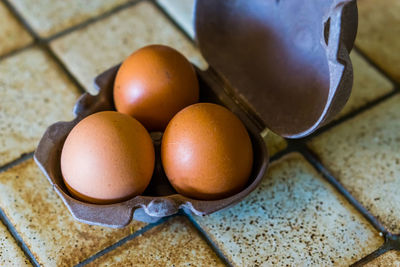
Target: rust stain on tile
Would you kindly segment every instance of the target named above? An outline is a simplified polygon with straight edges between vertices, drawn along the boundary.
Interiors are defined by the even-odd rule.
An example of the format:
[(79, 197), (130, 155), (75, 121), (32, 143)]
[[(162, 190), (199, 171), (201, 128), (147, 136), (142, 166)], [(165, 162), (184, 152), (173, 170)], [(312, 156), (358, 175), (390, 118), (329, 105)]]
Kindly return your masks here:
[(13, 1), (11, 2), (15, 7), (24, 17), (33, 28), (37, 32), (42, 36), (47, 37), (60, 31), (78, 24), (90, 18), (103, 13), (127, 1), (128, 0), (107, 0), (85, 1), (86, 2), (78, 1), (63, 1), (41, 0), (23, 0), (21, 1)]
[(16, 242), (8, 231), (6, 227), (0, 222), (0, 266), (32, 266), (22, 251), (18, 246)]
[(87, 266), (225, 266), (213, 251), (199, 235), (196, 230), (185, 217), (175, 217), (126, 243), (120, 247), (99, 258)]
[(364, 265), (364, 267), (396, 267), (400, 266), (400, 251), (389, 251), (370, 262)]
[(16, 19), (1, 1), (0, 3), (0, 41), (1, 39), (0, 46), (0, 55), (4, 54), (13, 50), (24, 46), (31, 42), (32, 42), (32, 38), (24, 28), (20, 25)]
[(93, 78), (105, 70), (121, 62), (134, 51), (148, 44), (164, 44), (173, 47), (182, 53), (191, 61), (203, 68), (207, 65), (197, 49), (193, 45), (152, 3), (143, 1), (110, 17), (51, 42), (51, 47), (64, 62), (72, 72), (90, 93), (95, 93), (93, 86)]
[(45, 266), (70, 266), (78, 263), (118, 241), (131, 233), (131, 226), (136, 231), (145, 225), (144, 223), (134, 222), (122, 229), (113, 229), (96, 226), (92, 226), (77, 222), (74, 219), (38, 168), (32, 159), (31, 159), (5, 172), (0, 174), (0, 205), (39, 263)]
[(400, 96), (395, 96), (373, 108), (317, 137), (309, 143), (310, 148), (320, 157), (323, 163), (344, 186), (391, 231), (400, 233), (400, 196), (398, 192), (400, 184)]
[(231, 208), (203, 217), (194, 216), (196, 220), (229, 259), (237, 266), (257, 266), (290, 265), (321, 266), (349, 265), (367, 255), (379, 247), (384, 242), (378, 234), (356, 210), (325, 181), (318, 174), (305, 160), (301, 155), (294, 153), (287, 156), (277, 162), (273, 163), (260, 186), (242, 202)]
[(399, 69), (400, 63), (400, 37), (400, 1), (396, 0), (363, 0), (358, 2), (359, 24), (356, 42), (356, 46), (365, 53), (376, 63), (392, 77), (398, 82), (400, 82), (400, 73)]
[(32, 48), (4, 60), (0, 62), (0, 165), (7, 163), (19, 157), (24, 153), (28, 153), (34, 151), (37, 143), (47, 127), (55, 121), (73, 119), (72, 108), (79, 95), (78, 91), (69, 79), (61, 71), (57, 64), (44, 52), (37, 48)]

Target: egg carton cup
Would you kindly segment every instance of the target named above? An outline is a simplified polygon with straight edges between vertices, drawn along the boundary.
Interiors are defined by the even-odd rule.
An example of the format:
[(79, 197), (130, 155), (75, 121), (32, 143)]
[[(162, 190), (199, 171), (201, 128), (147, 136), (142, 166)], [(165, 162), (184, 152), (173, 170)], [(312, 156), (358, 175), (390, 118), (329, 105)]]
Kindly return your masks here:
[[(85, 93), (79, 98), (74, 108), (75, 119), (69, 122), (57, 122), (49, 127), (42, 138), (34, 154), (34, 159), (75, 219), (83, 223), (118, 228), (123, 227), (130, 223), (132, 219), (147, 222), (154, 222), (166, 216), (172, 215), (182, 210), (198, 215), (206, 215), (234, 204), (238, 202), (255, 189), (260, 182), (267, 167), (268, 159), (266, 148), (257, 128), (247, 120), (243, 121), (251, 137), (255, 157), (252, 173), (248, 183), (242, 191), (230, 197), (218, 200), (196, 200), (177, 193), (169, 183), (162, 168), (160, 157), (161, 133), (151, 133), (156, 153), (156, 162), (153, 176), (149, 185), (143, 194), (132, 198), (124, 202), (104, 205), (87, 203), (72, 197), (65, 186), (61, 172), (60, 159), (63, 146), (66, 139), (73, 127), (86, 117), (97, 112), (109, 110), (115, 110), (113, 100), (113, 84), (119, 66), (116, 66), (99, 75), (95, 80), (95, 88), (100, 92), (96, 95)], [(222, 104), (221, 98), (228, 102), (228, 97), (221, 91), (219, 97), (211, 92), (204, 92), (212, 90), (201, 81), (200, 86), (201, 100)], [(235, 103), (226, 103), (227, 108)], [(238, 116), (243, 119), (244, 114)], [(197, 69), (197, 73), (202, 72)]]

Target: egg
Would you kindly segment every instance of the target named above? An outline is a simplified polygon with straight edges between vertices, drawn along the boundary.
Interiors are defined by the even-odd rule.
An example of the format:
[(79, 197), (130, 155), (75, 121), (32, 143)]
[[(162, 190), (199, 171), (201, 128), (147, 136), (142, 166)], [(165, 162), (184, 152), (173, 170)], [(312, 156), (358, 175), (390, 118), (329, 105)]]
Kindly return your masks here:
[(224, 198), (239, 192), (246, 184), (251, 173), (253, 162), (253, 153), (251, 140), (246, 129), (241, 121), (229, 110), (219, 105), (208, 103), (199, 103), (187, 107), (174, 116), (168, 125), (162, 139), (161, 152), (162, 164), (169, 181), (178, 193), (196, 199), (211, 200)]
[(113, 111), (105, 111), (90, 115), (79, 122), (68, 135), (64, 144), (61, 155), (61, 169), (65, 184), (72, 196), (78, 199), (91, 203), (104, 204), (120, 202), (140, 194), (145, 190), (151, 179), (154, 170), (155, 154), (151, 137), (145, 128), (136, 120), (130, 116)]
[(199, 86), (196, 74), (192, 65), (184, 56), (174, 49), (163, 45), (150, 45), (137, 50), (124, 61), (118, 71), (115, 80), (113, 93), (115, 106), (118, 112), (130, 115), (137, 119), (150, 131), (163, 131), (168, 123), (175, 114), (185, 107), (194, 103), (198, 102), (199, 94)]

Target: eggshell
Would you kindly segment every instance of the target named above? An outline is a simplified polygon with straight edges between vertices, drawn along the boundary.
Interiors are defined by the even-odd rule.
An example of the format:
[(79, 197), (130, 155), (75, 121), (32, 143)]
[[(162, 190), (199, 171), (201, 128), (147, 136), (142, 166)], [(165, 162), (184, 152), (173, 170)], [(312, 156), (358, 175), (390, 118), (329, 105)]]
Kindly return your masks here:
[(185, 107), (194, 103), (198, 102), (199, 94), (199, 87), (197, 77), (194, 69), (190, 62), (181, 54), (177, 51), (169, 47), (161, 45), (150, 45), (138, 50), (131, 55), (124, 61), (119, 70), (116, 77), (114, 87), (114, 100), (117, 111), (131, 115), (142, 123), (148, 130), (155, 131), (163, 131), (170, 120), (176, 113)]
[(64, 181), (72, 196), (83, 201), (102, 204), (119, 202), (141, 194), (150, 182), (154, 168), (155, 155), (151, 137), (144, 127), (136, 120), (130, 116), (113, 111), (106, 111), (90, 115), (78, 123), (69, 134), (63, 146), (61, 157), (61, 169)]
[(253, 159), (252, 144), (246, 129), (240, 120), (229, 110), (219, 105), (208, 103), (200, 103), (189, 106), (178, 113), (169, 123), (163, 136), (161, 152), (163, 166), (170, 183), (179, 193), (189, 197), (200, 199), (220, 199), (234, 194), (241, 190), (247, 182), (252, 169)]

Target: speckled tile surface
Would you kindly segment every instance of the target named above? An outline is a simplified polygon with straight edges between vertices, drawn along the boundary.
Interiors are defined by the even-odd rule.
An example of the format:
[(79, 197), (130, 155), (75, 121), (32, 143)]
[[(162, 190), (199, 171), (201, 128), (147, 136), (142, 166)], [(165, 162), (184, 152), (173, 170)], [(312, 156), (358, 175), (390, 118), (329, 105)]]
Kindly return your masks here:
[(255, 266), (260, 265), (267, 266), (280, 265), (329, 266), (334, 265), (347, 266), (378, 248), (383, 242), (376, 231), (326, 182), (322, 180), (315, 170), (299, 154), (295, 153), (289, 155), (272, 165), (262, 183), (252, 194), (239, 204), (229, 209), (204, 217), (195, 217), (202, 228), (209, 234), (212, 239), (236, 266)]
[(77, 0), (63, 1), (41, 0), (16, 0), (11, 2), (14, 6), (37, 33), (46, 37), (56, 33), (69, 27), (74, 26), (94, 16), (105, 12), (127, 1), (128, 0), (105, 0), (87, 1)]
[(4, 4), (0, 1), (0, 26), (1, 24), (0, 31), (0, 56), (6, 53), (24, 46), (25, 45), (29, 44), (32, 40), (31, 36), (28, 33), (11, 13)]
[(95, 226), (91, 226), (75, 221), (62, 202), (32, 159), (31, 159), (7, 171), (0, 174), (0, 206), (3, 210), (21, 236), (24, 241), (39, 263), (44, 266), (72, 266), (87, 258), (118, 241), (133, 232), (144, 226), (143, 223), (135, 222), (122, 229), (113, 229)]
[(389, 251), (363, 266), (368, 267), (396, 267), (400, 266), (400, 252), (398, 251)]
[(377, 64), (399, 83), (400, 81), (400, 52), (399, 54), (400, 46), (400, 1), (396, 0), (364, 0), (358, 1), (359, 19), (359, 25), (356, 42), (356, 46), (365, 53)]
[(0, 266), (5, 266), (3, 267), (10, 266), (32, 266), (28, 259), (26, 257), (23, 252), (18, 246), (16, 242), (0, 220)]
[(179, 24), (192, 39), (194, 38), (194, 28), (193, 22), (194, 13), (193, 15), (194, 10), (194, 6), (195, 0), (176, 0), (172, 1), (168, 0), (157, 0), (160, 6), (162, 6), (169, 15)]
[(12, 57), (7, 58), (0, 62), (0, 157), (0, 166), (13, 160), (19, 157), (24, 153), (33, 152), (45, 129), (51, 124), (60, 120), (73, 119), (72, 108), (79, 95), (77, 88), (72, 83), (53, 60), (44, 52), (37, 48), (32, 48), (24, 51)]
[(400, 186), (400, 96), (396, 96), (349, 121), (332, 129), (314, 140), (309, 144), (311, 148), (321, 158), (322, 162), (359, 201), (383, 222), (391, 231), (400, 232), (400, 197), (398, 193)]
[(350, 55), (352, 62), (354, 71), (353, 75), (354, 75), (353, 87), (351, 95), (347, 103), (343, 109), (339, 114), (338, 117), (348, 114), (348, 113), (360, 108), (370, 102), (392, 91), (394, 86), (390, 81), (383, 76), (376, 70), (364, 59), (357, 52), (353, 50)]
[(142, 235), (135, 238), (129, 241), (123, 245), (86, 266), (155, 266), (196, 266), (200, 267), (217, 266), (225, 266), (218, 257), (207, 244), (199, 235), (196, 230), (185, 217), (175, 217), (160, 225), (155, 227)]
[(139, 48), (146, 45), (155, 43), (166, 44), (175, 48), (184, 54), (186, 57), (197, 65), (205, 67), (206, 64), (198, 51), (189, 40), (170, 23), (154, 5), (148, 2), (141, 2), (108, 18), (52, 42), (51, 47), (60, 57), (71, 71), (89, 92), (94, 92), (92, 82), (94, 77), (110, 67), (119, 63), (126, 57)]

